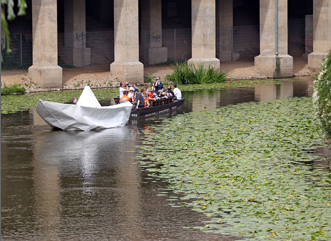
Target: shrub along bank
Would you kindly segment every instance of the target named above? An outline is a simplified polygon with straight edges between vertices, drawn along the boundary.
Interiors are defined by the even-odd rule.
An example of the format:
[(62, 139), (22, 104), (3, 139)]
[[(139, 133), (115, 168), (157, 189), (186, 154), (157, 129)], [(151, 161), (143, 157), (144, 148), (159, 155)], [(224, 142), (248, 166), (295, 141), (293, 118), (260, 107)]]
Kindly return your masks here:
[(314, 91), (313, 100), (315, 108), (315, 112), (318, 123), (321, 127), (323, 131), (326, 138), (331, 138), (331, 51), (323, 62), (321, 69), (317, 78), (314, 82)]
[(172, 205), (186, 205), (197, 211), (205, 213), (210, 219), (204, 227), (189, 227), (200, 228), (206, 231), (232, 235), (240, 235), (257, 240), (329, 240), (331, 236), (331, 227), (329, 222), (331, 214), (331, 175), (329, 170), (315, 169), (311, 161), (317, 157), (311, 154), (317, 145), (323, 145), (318, 126), (313, 122), (313, 106), (311, 98), (294, 98), (260, 103), (246, 103), (208, 111), (188, 113), (169, 120), (164, 120), (161, 124), (146, 131), (141, 147), (139, 157), (141, 166), (157, 178), (161, 178), (169, 183), (168, 188), (181, 195)]
[(25, 88), (23, 87), (19, 84), (14, 84), (9, 86), (3, 85), (1, 88), (1, 95), (19, 94), (25, 94)]

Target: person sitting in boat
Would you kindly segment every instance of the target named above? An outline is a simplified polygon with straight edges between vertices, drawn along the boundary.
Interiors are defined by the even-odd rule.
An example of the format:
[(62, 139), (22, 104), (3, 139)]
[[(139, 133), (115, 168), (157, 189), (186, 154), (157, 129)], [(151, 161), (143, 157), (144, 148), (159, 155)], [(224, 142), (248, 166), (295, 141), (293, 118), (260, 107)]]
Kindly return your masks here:
[(128, 96), (130, 98), (131, 102), (134, 96), (134, 89), (135, 88), (131, 87), (130, 86)]
[(171, 86), (168, 86), (167, 96), (170, 97), (175, 96), (174, 92), (172, 91)]
[(147, 92), (149, 99), (150, 100), (155, 100), (155, 94), (152, 90), (152, 89), (149, 88)]
[(164, 87), (161, 92), (161, 96), (167, 98), (168, 98), (168, 96), (167, 91)]
[(126, 90), (123, 91), (123, 96), (120, 98), (119, 103), (120, 104), (127, 102), (130, 102), (131, 99), (128, 97), (128, 91)]
[(140, 90), (137, 88), (137, 84), (133, 84), (134, 92), (136, 92)]
[(175, 98), (175, 99), (180, 100), (182, 99), (182, 94), (180, 90), (178, 89), (176, 84), (171, 85), (173, 86), (173, 90)]
[[(160, 90), (159, 91), (158, 96), (161, 100), (162, 99), (168, 98), (167, 95), (166, 91), (164, 90), (166, 89), (162, 89)], [(162, 103), (163, 105), (163, 102)]]
[(75, 104), (76, 106), (78, 99), (75, 97), (72, 98), (72, 103), (70, 104)]
[(164, 99), (168, 98), (165, 93), (164, 93), (162, 89), (160, 90), (159, 91), (157, 97), (158, 100), (160, 100), (158, 103), (162, 105), (165, 103), (164, 100)]
[(158, 95), (160, 89), (161, 91), (163, 88), (163, 83), (161, 82), (159, 77), (157, 77), (156, 76), (155, 81), (153, 85), (155, 94)]
[(145, 102), (143, 94), (144, 94), (145, 90), (146, 89), (142, 88), (140, 93), (138, 89), (138, 92), (136, 92), (135, 101), (134, 105), (133, 106), (133, 111), (139, 109), (137, 108), (141, 108), (145, 107)]
[(125, 84), (122, 82), (120, 82), (119, 94), (119, 98), (121, 98), (123, 95), (123, 93), (126, 89), (128, 92), (129, 88), (128, 90), (128, 84), (129, 83)]
[(148, 93), (143, 93), (144, 98), (145, 102), (144, 100), (145, 106), (143, 107), (149, 107), (150, 106), (149, 97), (147, 94)]

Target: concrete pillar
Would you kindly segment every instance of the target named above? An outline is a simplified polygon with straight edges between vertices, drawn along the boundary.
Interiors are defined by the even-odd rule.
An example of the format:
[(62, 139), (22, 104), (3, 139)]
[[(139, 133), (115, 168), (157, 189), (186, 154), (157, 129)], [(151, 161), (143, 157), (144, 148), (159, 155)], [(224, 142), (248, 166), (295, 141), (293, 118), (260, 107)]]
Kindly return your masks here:
[(239, 53), (233, 53), (233, 0), (217, 0), (217, 28), (218, 40), (217, 44), (218, 48), (217, 55), (221, 62), (230, 62), (235, 61), (239, 59)]
[(139, 41), (138, 12), (139, 14), (138, 5), (138, 0), (114, 0), (114, 33), (115, 41), (114, 39), (115, 51), (115, 61), (110, 65), (111, 73), (119, 79), (117, 80), (124, 81), (142, 83), (144, 82), (144, 69), (143, 65), (139, 60)]
[(261, 73), (271, 78), (276, 77), (293, 77), (293, 57), (288, 54), (288, 0), (278, 0), (278, 42), (276, 36), (276, 0), (260, 0), (260, 55), (255, 58), (255, 65)]
[(216, 0), (192, 0), (192, 58), (188, 62), (195, 65), (202, 64), (206, 66), (209, 66), (220, 69), (220, 61), (216, 57)]
[(147, 53), (146, 59), (144, 59), (145, 63), (152, 65), (153, 64), (165, 62), (168, 60), (168, 47), (162, 47), (162, 4), (161, 0), (143, 0), (142, 3), (142, 14), (141, 18), (142, 38), (143, 49), (146, 49)]
[(64, 25), (65, 39), (64, 37), (66, 52), (70, 54), (71, 64), (78, 67), (82, 66), (91, 65), (91, 49), (86, 47), (86, 13), (85, 0), (65, 0), (64, 3)]
[(309, 54), (313, 52), (313, 15), (306, 15), (305, 18), (305, 52), (303, 55), (303, 57), (307, 59)]
[(323, 60), (328, 54), (330, 50), (331, 44), (331, 0), (314, 0), (313, 4), (313, 53), (308, 55), (308, 65), (310, 69), (317, 70), (321, 68), (321, 64)]
[(29, 74), (33, 81), (37, 83), (39, 87), (46, 88), (62, 87), (62, 68), (58, 66), (58, 45), (57, 22), (57, 0), (32, 0), (32, 12), (33, 50), (33, 65), (29, 69)]

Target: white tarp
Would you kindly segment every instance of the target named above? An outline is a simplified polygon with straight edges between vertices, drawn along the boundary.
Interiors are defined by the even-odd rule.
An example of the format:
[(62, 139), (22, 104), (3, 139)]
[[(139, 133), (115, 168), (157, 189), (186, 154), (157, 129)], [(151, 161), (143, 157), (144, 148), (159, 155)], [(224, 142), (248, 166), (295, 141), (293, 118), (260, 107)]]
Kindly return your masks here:
[(77, 105), (89, 107), (102, 107), (89, 86), (85, 86), (85, 87), (82, 93), (77, 102)]
[[(40, 100), (39, 101), (36, 110), (37, 112), (50, 126), (59, 128), (66, 131), (78, 130), (89, 131), (87, 130), (110, 128), (124, 126), (129, 120), (132, 108), (132, 104), (128, 102), (122, 104), (110, 106), (101, 106), (95, 103), (96, 98), (89, 87), (85, 88), (78, 101), (78, 105), (70, 104), (64, 104)], [(97, 107), (92, 107), (97, 105)]]

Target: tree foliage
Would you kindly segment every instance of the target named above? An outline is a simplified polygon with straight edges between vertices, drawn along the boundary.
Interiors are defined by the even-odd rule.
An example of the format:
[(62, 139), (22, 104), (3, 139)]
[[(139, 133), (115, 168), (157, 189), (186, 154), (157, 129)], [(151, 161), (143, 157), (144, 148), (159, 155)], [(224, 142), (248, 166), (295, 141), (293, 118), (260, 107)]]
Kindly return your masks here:
[(10, 0), (2, 0), (1, 3), (1, 26), (4, 31), (6, 42), (7, 52), (11, 52), (10, 45), (10, 34), (8, 25), (8, 21), (12, 20), (16, 18), (15, 9), (16, 5), (18, 9), (17, 14), (19, 16), (25, 15), (25, 11), (27, 7), (26, 0), (16, 0), (18, 1)]
[(314, 82), (314, 90), (313, 101), (315, 109), (315, 114), (317, 121), (321, 127), (324, 133), (326, 138), (331, 138), (331, 51), (323, 61), (322, 66), (317, 78)]

